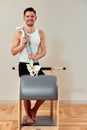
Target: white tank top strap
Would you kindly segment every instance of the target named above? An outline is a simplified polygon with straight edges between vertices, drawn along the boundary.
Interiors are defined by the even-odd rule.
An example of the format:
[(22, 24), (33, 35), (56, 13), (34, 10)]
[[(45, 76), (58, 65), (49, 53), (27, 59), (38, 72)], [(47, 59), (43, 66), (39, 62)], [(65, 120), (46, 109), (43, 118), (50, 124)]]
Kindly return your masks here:
[(25, 33), (23, 29), (24, 26), (22, 25), (23, 26), (16, 27), (17, 32), (18, 31), (21, 31), (22, 33), (22, 37), (26, 36), (25, 35)]

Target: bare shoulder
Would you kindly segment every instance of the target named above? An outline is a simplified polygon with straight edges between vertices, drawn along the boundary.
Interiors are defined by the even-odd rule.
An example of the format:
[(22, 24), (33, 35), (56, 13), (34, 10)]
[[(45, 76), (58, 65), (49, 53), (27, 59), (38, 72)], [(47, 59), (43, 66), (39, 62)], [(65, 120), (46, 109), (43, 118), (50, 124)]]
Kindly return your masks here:
[(20, 38), (22, 34), (22, 31), (18, 29), (18, 31), (17, 29), (14, 35), (15, 37), (19, 37)]
[(43, 38), (45, 38), (45, 34), (44, 31), (40, 30), (39, 31), (40, 36), (41, 40)]
[(12, 44), (13, 46), (19, 44), (19, 43), (21, 39), (22, 34), (21, 30), (16, 30), (13, 37), (13, 41)]

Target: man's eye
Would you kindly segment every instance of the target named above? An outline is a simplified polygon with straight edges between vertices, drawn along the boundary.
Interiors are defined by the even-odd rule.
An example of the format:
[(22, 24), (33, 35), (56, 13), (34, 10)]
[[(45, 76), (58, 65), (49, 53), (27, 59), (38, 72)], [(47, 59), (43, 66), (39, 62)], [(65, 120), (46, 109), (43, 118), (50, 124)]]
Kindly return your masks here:
[(34, 16), (27, 16), (27, 18), (34, 18)]
[(34, 18), (34, 16), (30, 16), (33, 18)]

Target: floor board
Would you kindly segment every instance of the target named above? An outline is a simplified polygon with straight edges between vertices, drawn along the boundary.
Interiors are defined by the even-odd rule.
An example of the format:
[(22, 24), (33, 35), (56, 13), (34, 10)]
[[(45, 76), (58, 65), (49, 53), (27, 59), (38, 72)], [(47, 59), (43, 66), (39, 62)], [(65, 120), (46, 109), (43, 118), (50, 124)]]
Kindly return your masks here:
[[(87, 130), (87, 104), (60, 104), (59, 119), (59, 130)], [(0, 130), (18, 130), (17, 123), (18, 110), (17, 112), (18, 107), (17, 104), (0, 104)], [(39, 110), (38, 115), (49, 115), (49, 112), (48, 107), (49, 107), (45, 102), (44, 106), (43, 104)], [(49, 128), (48, 126), (47, 128), (43, 128), (43, 130), (48, 130), (49, 130)], [(36, 130), (42, 130), (38, 127), (37, 128), (36, 126)], [(24, 128), (26, 129), (22, 129), (24, 130), (28, 130), (28, 127)], [(23, 113), (25, 116), (25, 112), (23, 108)], [(35, 130), (33, 128), (35, 128), (34, 126), (31, 130)], [(51, 130), (51, 127), (50, 129)]]

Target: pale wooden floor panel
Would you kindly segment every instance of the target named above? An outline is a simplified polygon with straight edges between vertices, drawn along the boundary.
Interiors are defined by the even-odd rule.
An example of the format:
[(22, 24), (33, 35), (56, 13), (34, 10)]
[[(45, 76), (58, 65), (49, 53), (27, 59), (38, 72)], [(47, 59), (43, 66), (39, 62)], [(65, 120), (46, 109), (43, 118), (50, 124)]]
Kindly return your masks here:
[(76, 125), (78, 126), (85, 125), (83, 126), (87, 125), (87, 104), (77, 104), (79, 105), (75, 104), (61, 104), (60, 107), (60, 125), (67, 125), (76, 126)]
[[(60, 104), (60, 113), (59, 130), (87, 130), (87, 104), (83, 104), (79, 105), (75, 104)], [(18, 108), (17, 104), (0, 104), (0, 130), (18, 130), (17, 123), (18, 113), (17, 108)], [(44, 104), (44, 106), (43, 104), (39, 110), (38, 114), (41, 115), (49, 115), (49, 108), (48, 110), (49, 106), (46, 104)], [(41, 130), (47, 130), (51, 129), (53, 130), (52, 127), (43, 127), (42, 128)], [(30, 130), (34, 130), (34, 129), (35, 128), (35, 130), (38, 130), (41, 128), (41, 127), (32, 127), (31, 128)], [(23, 127), (22, 130), (29, 130), (29, 129), (29, 127)], [(24, 110), (23, 109), (23, 114), (25, 114)], [(55, 128), (53, 129), (55, 130)]]
[(62, 126), (58, 129), (61, 130), (87, 130), (87, 126)]

